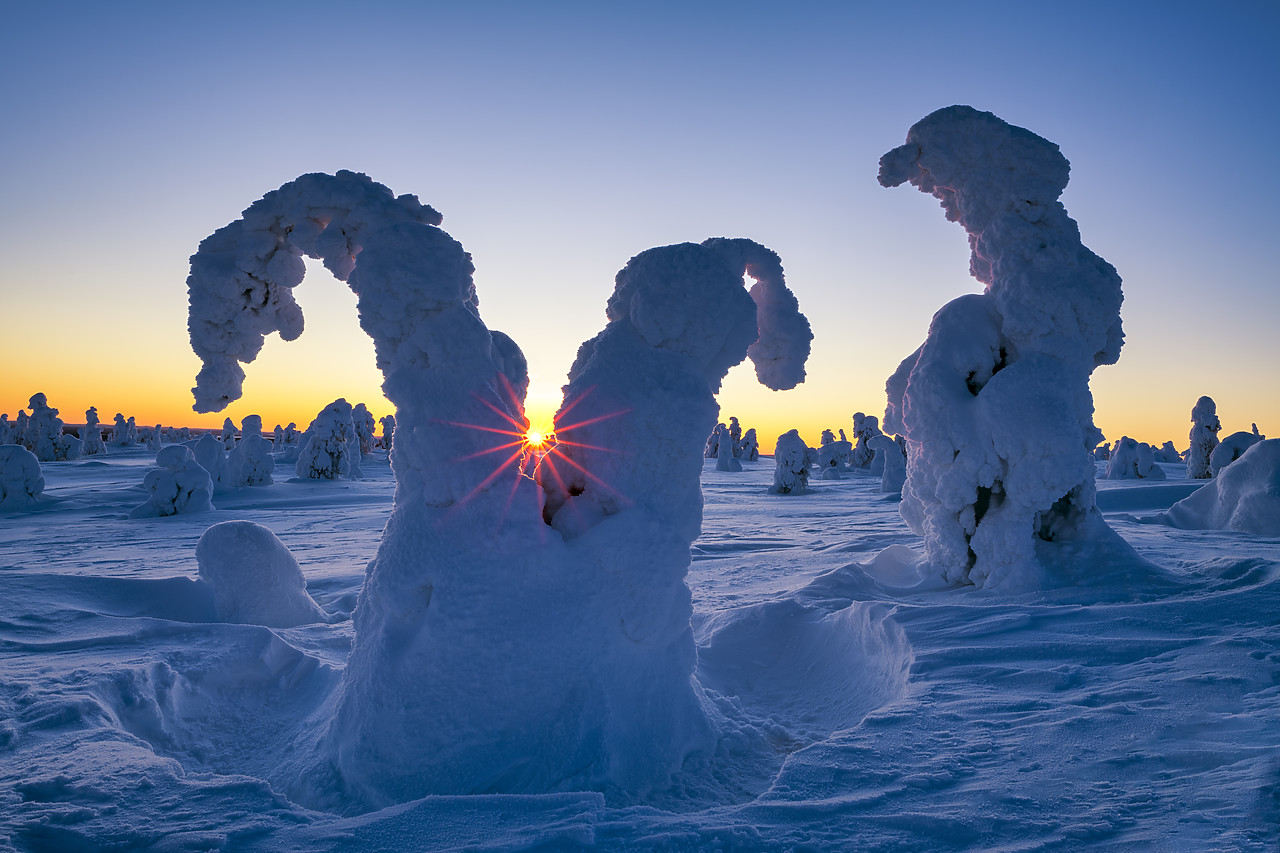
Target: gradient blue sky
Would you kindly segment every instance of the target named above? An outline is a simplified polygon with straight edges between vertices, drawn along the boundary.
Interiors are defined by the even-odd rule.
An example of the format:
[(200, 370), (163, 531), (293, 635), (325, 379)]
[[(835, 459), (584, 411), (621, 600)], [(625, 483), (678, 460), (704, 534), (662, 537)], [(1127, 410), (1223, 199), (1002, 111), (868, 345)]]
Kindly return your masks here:
[[(721, 396), (723, 412), (759, 428), (765, 443), (794, 425), (813, 443), (822, 427), (849, 427), (854, 410), (883, 414), (885, 377), (921, 342), (933, 312), (954, 296), (981, 288), (967, 274), (967, 242), (932, 199), (910, 188), (884, 189), (876, 184), (877, 162), (926, 113), (954, 103), (969, 103), (1057, 142), (1073, 167), (1063, 200), (1089, 245), (1124, 277), (1127, 342), (1120, 363), (1094, 374), (1097, 421), (1108, 436), (1185, 445), (1190, 407), (1202, 393), (1215, 397), (1227, 433), (1250, 425), (1280, 436), (1280, 279), (1275, 260), (1280, 230), (1280, 3), (1217, 3), (787, 3), (108, 3), (7, 4), (0, 39), (0, 280), (5, 348), (0, 409), (12, 415), (38, 390), (74, 424), (91, 403), (108, 419), (118, 410), (145, 423), (214, 425), (222, 418), (189, 414), (196, 361), (186, 340), (186, 263), (199, 241), (269, 190), (305, 172), (353, 169), (436, 206), (448, 231), (473, 253), (484, 320), (514, 336), (531, 360), (534, 403), (550, 407), (578, 345), (601, 328), (614, 273), (634, 254), (655, 245), (720, 236), (749, 236), (777, 250), (816, 335), (808, 384), (781, 395), (756, 387), (749, 365), (734, 369)], [(297, 289), (309, 327), (297, 343), (270, 340), (229, 415), (305, 422), (337, 395), (385, 414), (370, 344), (358, 328), (352, 295), (320, 270)]]

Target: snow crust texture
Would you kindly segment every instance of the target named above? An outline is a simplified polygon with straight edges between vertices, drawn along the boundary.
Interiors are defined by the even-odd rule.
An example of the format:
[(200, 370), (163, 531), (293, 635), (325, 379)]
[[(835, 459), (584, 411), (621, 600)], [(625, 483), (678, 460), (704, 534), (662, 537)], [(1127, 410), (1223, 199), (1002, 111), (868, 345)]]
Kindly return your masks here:
[(192, 344), (204, 363), (195, 390), (197, 410), (217, 409), (239, 396), (244, 371), (271, 330), (290, 340), (302, 332), (302, 318), (289, 290), (303, 278), (302, 254), (317, 256), (357, 294), (361, 326), (373, 339), (385, 393), (397, 406), (392, 462), (396, 480), (395, 504), (354, 612), (355, 640), (326, 730), (294, 795), (314, 804), (350, 809), (377, 807), (428, 794), (598, 789), (625, 800), (665, 786), (690, 756), (714, 746), (714, 725), (696, 689), (688, 571), (691, 541), (700, 533), (702, 448), (719, 415), (714, 395), (728, 369), (751, 356), (762, 383), (780, 390), (801, 382), (812, 336), (773, 251), (749, 240), (719, 238), (651, 249), (636, 256), (618, 273), (603, 332), (583, 345), (569, 374), (554, 449), (535, 453), (524, 445), (527, 365), (518, 345), (480, 320), (470, 255), (442, 229), (436, 211), (351, 172), (305, 176), (268, 195), (200, 245), (189, 278)]
[(1078, 229), (1058, 199), (1068, 180), (1069, 164), (1056, 145), (1024, 129), (967, 106), (952, 106), (928, 115), (909, 130), (906, 143), (881, 158), (879, 180), (887, 188), (909, 183), (939, 199), (946, 216), (967, 230), (971, 249), (970, 273), (986, 286), (983, 293), (960, 296), (935, 313), (926, 341), (887, 381), (886, 428), (905, 434), (909, 454), (901, 510), (908, 525), (924, 537), (928, 559), (949, 581), (979, 585), (1022, 584), (1039, 574), (1035, 543), (1082, 536), (1096, 515), (1092, 450), (1103, 437), (1093, 423), (1089, 376), (1095, 367), (1117, 361), (1123, 339), (1120, 316), (1121, 281), (1113, 267), (1082, 245)]

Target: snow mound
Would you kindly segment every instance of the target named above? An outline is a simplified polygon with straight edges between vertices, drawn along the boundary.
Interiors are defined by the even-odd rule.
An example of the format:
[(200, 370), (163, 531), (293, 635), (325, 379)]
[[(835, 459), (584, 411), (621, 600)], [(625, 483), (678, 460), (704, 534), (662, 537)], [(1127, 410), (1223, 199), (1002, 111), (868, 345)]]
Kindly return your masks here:
[(212, 526), (201, 536), (196, 548), (199, 577), (212, 588), (216, 613), (220, 621), (274, 627), (289, 627), (328, 621), (326, 615), (306, 591), (304, 578), (298, 563), (286, 546), (266, 527), (249, 521), (227, 521)]
[(1185, 529), (1224, 529), (1266, 536), (1280, 536), (1280, 438), (1256, 442), (1237, 459), (1222, 469), (1213, 480), (1159, 516), (1172, 526)]

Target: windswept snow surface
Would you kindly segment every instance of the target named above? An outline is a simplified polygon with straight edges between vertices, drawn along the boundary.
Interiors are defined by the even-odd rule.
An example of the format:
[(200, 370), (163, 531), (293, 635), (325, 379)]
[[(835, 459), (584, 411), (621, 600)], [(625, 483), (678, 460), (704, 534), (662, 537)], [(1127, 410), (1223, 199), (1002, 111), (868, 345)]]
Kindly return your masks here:
[[(857, 473), (785, 499), (769, 496), (774, 461), (745, 462), (741, 473), (722, 473), (705, 460), (703, 534), (694, 544), (690, 574), (699, 689), (728, 722), (713, 762), (684, 768), (673, 787), (640, 804), (617, 806), (598, 793), (432, 796), (365, 814), (341, 815), (301, 807), (287, 798), (290, 745), (319, 734), (325, 701), (336, 689), (352, 639), (350, 613), (390, 511), (394, 484), (384, 453), (372, 456), (360, 481), (278, 483), (226, 492), (213, 514), (129, 520), (153, 456), (142, 448), (125, 448), (102, 459), (45, 465), (47, 488), (36, 507), (0, 519), (0, 850), (605, 850), (808, 849), (813, 850), (1098, 849), (1274, 850), (1280, 819), (1280, 538), (1139, 523), (1197, 489), (1180, 464), (1166, 466), (1166, 481), (1099, 481), (1098, 506), (1146, 563), (1117, 547), (1113, 561), (1079, 565), (1059, 548), (1048, 555), (1061, 586), (1016, 596), (925, 582), (914, 572), (921, 540), (909, 532), (876, 477)], [(197, 578), (196, 543), (213, 522), (247, 520), (269, 528), (298, 560), (310, 594), (333, 621), (282, 628), (217, 622), (214, 596)]]

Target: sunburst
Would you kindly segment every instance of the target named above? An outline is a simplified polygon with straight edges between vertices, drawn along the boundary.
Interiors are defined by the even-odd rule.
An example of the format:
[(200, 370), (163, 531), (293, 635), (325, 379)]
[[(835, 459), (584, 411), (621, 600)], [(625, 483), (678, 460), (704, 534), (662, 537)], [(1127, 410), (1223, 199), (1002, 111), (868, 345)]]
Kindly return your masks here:
[(614, 454), (624, 452), (612, 448), (571, 440), (572, 431), (627, 414), (630, 410), (624, 409), (565, 424), (566, 416), (591, 393), (591, 388), (559, 412), (549, 424), (534, 424), (527, 417), (517, 392), (505, 376), (500, 375), (491, 389), (498, 402), (473, 392), (475, 399), (499, 418), (495, 426), (437, 419), (437, 423), (476, 431), (495, 437), (492, 445), (453, 460), (458, 463), (492, 455), (497, 459), (494, 469), (456, 503), (452, 509), (458, 509), (507, 476), (511, 479), (511, 487), (502, 514), (504, 521), (519, 490), (522, 477), (542, 485), (545, 476), (549, 485), (567, 494), (580, 494), (582, 489), (571, 491), (558, 466), (565, 466), (625, 504), (632, 503), (628, 497), (564, 452), (568, 447)]

